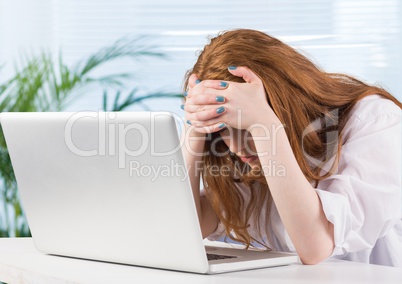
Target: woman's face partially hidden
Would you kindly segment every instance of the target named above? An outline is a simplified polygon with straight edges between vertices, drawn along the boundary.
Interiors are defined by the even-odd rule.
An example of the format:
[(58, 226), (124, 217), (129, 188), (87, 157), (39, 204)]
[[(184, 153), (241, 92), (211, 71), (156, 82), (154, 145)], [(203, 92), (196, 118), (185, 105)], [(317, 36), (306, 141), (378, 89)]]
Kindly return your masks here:
[(223, 140), (228, 147), (231, 152), (236, 154), (243, 162), (249, 164), (252, 168), (258, 166), (259, 166), (259, 158), (255, 148), (255, 144), (251, 135), (247, 130), (241, 130), (234, 128), (226, 128), (219, 132)]

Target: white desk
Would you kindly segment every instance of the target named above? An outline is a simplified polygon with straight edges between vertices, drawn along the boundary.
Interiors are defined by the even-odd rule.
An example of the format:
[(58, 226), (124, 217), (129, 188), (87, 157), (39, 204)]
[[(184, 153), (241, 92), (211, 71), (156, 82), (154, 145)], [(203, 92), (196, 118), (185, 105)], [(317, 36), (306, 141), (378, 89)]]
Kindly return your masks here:
[(359, 283), (363, 284), (374, 283), (402, 283), (402, 269), (382, 266), (370, 265), (341, 261), (327, 261), (314, 266), (300, 265), (294, 265), (215, 275), (203, 275), (146, 268), (62, 257), (46, 255), (37, 252), (30, 238), (0, 239), (0, 281), (8, 283), (36, 283), (40, 284), (51, 283), (98, 283), (179, 283), (192, 284), (205, 283), (232, 284), (243, 283), (247, 284), (270, 283), (280, 284), (291, 283)]

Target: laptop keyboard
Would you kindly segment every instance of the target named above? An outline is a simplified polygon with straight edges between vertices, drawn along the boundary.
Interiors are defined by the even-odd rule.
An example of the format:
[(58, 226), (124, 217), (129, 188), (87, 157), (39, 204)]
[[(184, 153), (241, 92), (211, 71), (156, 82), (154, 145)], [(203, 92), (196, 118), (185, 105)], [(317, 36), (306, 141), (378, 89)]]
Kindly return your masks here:
[(220, 255), (216, 254), (207, 253), (207, 259), (210, 260), (219, 260), (224, 259), (237, 258), (237, 256)]

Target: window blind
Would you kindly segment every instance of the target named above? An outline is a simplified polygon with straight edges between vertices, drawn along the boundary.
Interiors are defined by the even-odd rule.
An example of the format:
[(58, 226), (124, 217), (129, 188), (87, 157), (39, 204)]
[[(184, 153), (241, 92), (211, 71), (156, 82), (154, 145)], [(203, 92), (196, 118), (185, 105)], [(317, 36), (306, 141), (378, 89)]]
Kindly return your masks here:
[[(67, 62), (72, 63), (85, 56), (125, 35), (148, 35), (151, 43), (167, 54), (167, 60), (157, 59), (135, 64), (131, 62), (124, 62), (112, 68), (134, 68), (138, 74), (133, 83), (138, 84), (144, 93), (158, 90), (180, 92), (183, 75), (195, 62), (197, 53), (207, 42), (207, 37), (216, 35), (219, 31), (237, 28), (249, 28), (261, 30), (279, 38), (291, 45), (302, 50), (326, 70), (351, 74), (373, 83), (377, 81), (387, 86), (397, 96), (402, 97), (402, 88), (398, 83), (402, 59), (399, 51), (402, 43), (402, 8), (399, 0), (307, 0), (303, 1), (293, 0), (208, 0), (200, 1), (170, 0), (166, 1), (92, 0), (15, 0), (26, 10), (29, 17), (17, 17), (21, 25), (18, 36), (10, 32), (13, 16), (21, 15), (21, 9), (5, 0), (0, 0), (0, 7), (6, 9), (0, 12), (0, 62), (9, 64), (10, 60), (16, 56), (16, 50), (25, 45), (45, 45), (57, 54), (61, 50)], [(101, 94), (97, 96), (85, 96), (73, 106), (74, 110), (85, 109), (96, 109), (100, 107)], [(180, 113), (178, 100), (151, 101), (152, 109), (176, 110)]]

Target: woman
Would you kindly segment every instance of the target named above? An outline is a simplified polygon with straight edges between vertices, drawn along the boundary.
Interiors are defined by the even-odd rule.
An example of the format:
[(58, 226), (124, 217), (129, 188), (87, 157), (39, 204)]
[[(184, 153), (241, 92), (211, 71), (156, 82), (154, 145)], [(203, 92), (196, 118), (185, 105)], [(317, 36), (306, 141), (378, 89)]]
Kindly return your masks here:
[[(304, 56), (280, 41), (261, 32), (252, 30), (234, 30), (222, 33), (205, 46), (192, 70), (186, 76), (184, 109), (187, 122), (185, 153), (203, 236), (216, 239), (225, 235), (248, 246), (259, 244), (274, 250), (296, 251), (304, 264), (315, 264), (331, 256), (355, 261), (402, 267), (401, 172), (401, 103), (384, 89), (366, 84), (350, 76), (323, 72)], [(200, 195), (200, 176), (202, 176), (205, 189)]]

